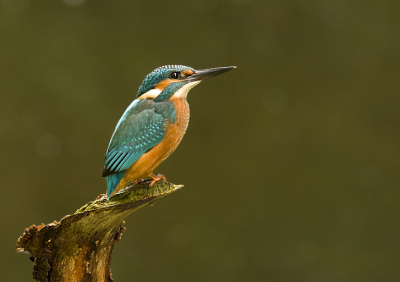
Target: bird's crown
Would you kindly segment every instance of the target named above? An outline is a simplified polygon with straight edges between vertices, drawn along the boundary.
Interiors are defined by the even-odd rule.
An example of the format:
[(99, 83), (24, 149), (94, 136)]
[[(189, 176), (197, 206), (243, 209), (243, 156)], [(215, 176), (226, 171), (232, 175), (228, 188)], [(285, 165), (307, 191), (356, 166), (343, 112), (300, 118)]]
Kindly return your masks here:
[[(149, 74), (145, 78), (139, 88), (136, 98), (138, 98), (149, 91), (159, 86), (160, 90), (162, 90), (172, 82), (177, 82), (182, 81), (188, 76), (194, 73), (196, 71), (192, 68), (187, 66), (179, 65), (166, 65), (155, 69)], [(163, 81), (167, 81), (163, 84), (166, 85), (162, 88), (163, 85), (159, 85)]]

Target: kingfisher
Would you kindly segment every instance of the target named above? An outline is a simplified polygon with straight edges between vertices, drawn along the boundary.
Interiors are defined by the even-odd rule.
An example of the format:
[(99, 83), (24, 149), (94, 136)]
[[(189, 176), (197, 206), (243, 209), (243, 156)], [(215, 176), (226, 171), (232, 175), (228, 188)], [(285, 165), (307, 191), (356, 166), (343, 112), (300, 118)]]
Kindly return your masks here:
[(185, 134), (189, 120), (189, 105), (187, 101), (187, 95), (189, 91), (203, 80), (232, 70), (236, 66), (221, 67), (198, 70), (182, 65), (167, 65), (156, 69), (146, 76), (139, 88), (135, 99), (127, 108), (118, 122), (110, 140), (106, 154), (101, 177), (106, 177), (108, 198), (127, 186), (141, 182), (146, 177), (152, 178), (150, 186), (161, 179), (166, 179), (164, 175), (153, 175), (154, 171), (177, 147)]

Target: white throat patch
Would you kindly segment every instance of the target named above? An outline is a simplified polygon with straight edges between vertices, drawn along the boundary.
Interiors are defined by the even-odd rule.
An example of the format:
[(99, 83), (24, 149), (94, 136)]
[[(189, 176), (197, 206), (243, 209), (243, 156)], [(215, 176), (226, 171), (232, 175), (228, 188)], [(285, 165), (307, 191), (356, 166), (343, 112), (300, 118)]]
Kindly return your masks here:
[(195, 86), (201, 82), (202, 81), (193, 81), (195, 82), (191, 82), (185, 85), (177, 91), (174, 94), (171, 98), (186, 98), (189, 91)]

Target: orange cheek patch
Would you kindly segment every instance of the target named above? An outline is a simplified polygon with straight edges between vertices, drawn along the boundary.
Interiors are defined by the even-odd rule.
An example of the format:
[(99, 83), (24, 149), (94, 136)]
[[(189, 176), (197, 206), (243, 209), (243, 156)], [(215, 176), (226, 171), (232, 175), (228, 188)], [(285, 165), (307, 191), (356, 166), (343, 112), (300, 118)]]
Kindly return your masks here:
[(187, 69), (184, 71), (182, 72), (187, 76), (194, 74), (192, 73), (194, 72), (189, 69)]
[(169, 85), (174, 82), (178, 82), (181, 80), (173, 79), (168, 79), (164, 80), (158, 83), (155, 87), (155, 88), (160, 90), (162, 91)]

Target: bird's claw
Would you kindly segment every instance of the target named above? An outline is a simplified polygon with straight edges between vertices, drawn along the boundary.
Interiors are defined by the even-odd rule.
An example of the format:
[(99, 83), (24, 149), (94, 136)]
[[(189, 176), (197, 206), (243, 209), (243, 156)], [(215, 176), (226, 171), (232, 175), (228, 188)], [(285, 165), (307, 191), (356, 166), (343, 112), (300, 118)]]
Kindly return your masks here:
[(138, 179), (132, 182), (132, 186), (133, 186), (140, 183), (144, 181), (144, 180), (145, 179), (141, 178), (139, 179)]
[(149, 185), (149, 187), (151, 187), (155, 184), (154, 183), (162, 179), (164, 179), (166, 182), (167, 180), (165, 176), (161, 174), (158, 174), (157, 176), (153, 174), (148, 175), (153, 179)]

